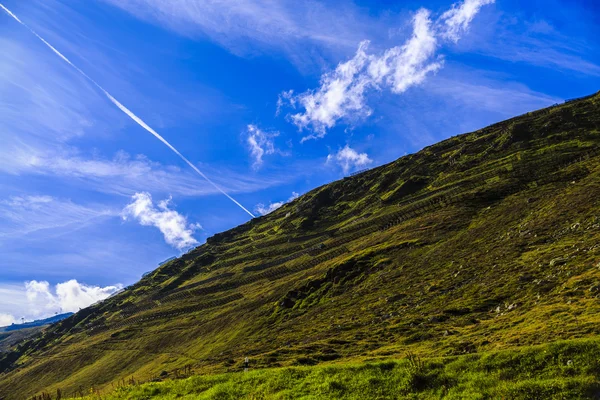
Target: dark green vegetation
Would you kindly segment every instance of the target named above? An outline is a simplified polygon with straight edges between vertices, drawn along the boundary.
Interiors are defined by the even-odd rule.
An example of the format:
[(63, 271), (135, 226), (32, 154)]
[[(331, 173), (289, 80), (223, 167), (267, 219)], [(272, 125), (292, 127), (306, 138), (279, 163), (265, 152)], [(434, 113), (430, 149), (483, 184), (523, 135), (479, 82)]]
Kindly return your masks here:
[[(600, 331), (600, 121), (600, 95), (526, 115), (447, 140), (370, 171), (317, 188), (271, 214), (210, 238), (206, 244), (164, 265), (121, 294), (82, 311), (48, 329), (0, 357), (0, 393), (10, 400), (59, 389), (66, 394), (92, 388), (109, 389), (123, 379), (168, 379), (187, 367), (197, 374), (217, 374), (212, 377), (191, 379), (200, 387), (213, 380), (228, 385), (255, 379), (265, 382), (299, 372), (308, 390), (319, 382), (321, 373), (340, 377), (329, 390), (353, 392), (353, 382), (343, 382), (359, 370), (358, 381), (381, 374), (382, 388), (408, 379), (404, 390), (457, 393), (469, 386), (474, 394), (480, 385), (488, 392), (521, 398), (567, 398), (588, 397), (597, 392), (597, 336)], [(275, 369), (243, 375), (217, 375), (241, 370), (244, 356), (252, 358), (253, 369), (347, 363), (402, 358), (409, 351), (426, 360), (419, 373), (425, 375), (423, 388), (403, 366), (407, 362), (357, 366), (320, 366), (309, 369)], [(565, 356), (556, 348), (528, 348), (567, 339)], [(581, 357), (568, 367), (564, 357)], [(547, 350), (557, 357), (543, 361)], [(378, 368), (393, 371), (386, 375), (375, 372)], [(513, 376), (511, 358), (519, 366)], [(512, 383), (495, 382), (495, 377)]]

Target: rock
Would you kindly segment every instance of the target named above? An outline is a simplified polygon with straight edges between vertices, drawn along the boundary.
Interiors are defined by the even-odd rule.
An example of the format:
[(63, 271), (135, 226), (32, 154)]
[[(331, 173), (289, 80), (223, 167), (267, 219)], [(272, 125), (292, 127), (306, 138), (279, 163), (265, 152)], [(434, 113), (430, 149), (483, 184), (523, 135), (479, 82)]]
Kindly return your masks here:
[(549, 264), (552, 268), (553, 267), (557, 265), (562, 265), (566, 264), (567, 260), (567, 258), (556, 258), (552, 260), (551, 260)]

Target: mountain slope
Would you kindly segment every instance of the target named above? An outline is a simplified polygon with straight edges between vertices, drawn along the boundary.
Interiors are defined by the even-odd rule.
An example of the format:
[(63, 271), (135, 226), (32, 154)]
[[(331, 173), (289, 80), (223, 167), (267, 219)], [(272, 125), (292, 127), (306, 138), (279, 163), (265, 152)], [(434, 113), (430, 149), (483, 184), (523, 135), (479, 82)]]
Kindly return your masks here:
[(307, 365), (336, 360), (388, 359), (412, 351), (424, 357), (454, 355), (545, 343), (563, 339), (593, 337), (600, 332), (600, 216), (597, 209), (600, 190), (600, 95), (594, 96), (531, 113), (467, 134), (454, 137), (384, 166), (317, 188), (272, 213), (210, 238), (205, 245), (165, 264), (122, 293), (78, 313), (0, 357), (0, 391), (8, 400), (26, 397), (44, 390), (72, 393), (83, 388), (101, 388), (128, 377), (144, 380), (175, 374), (178, 369), (191, 368), (198, 373), (238, 371), (247, 355), (255, 367)]

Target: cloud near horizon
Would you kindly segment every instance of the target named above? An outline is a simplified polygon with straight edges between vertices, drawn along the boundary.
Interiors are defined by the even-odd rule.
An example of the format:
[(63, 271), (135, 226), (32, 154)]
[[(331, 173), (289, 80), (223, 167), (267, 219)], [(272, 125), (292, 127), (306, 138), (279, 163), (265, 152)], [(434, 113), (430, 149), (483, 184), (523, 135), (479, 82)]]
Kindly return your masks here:
[(159, 229), (163, 235), (166, 243), (180, 250), (188, 248), (198, 244), (198, 241), (192, 236), (194, 231), (202, 228), (200, 224), (188, 224), (187, 218), (180, 214), (176, 211), (169, 208), (171, 204), (171, 198), (159, 201), (155, 207), (150, 193), (145, 192), (141, 192), (135, 194), (132, 198), (132, 202), (125, 207), (121, 213), (123, 220), (134, 219), (144, 226), (153, 226)]
[(34, 315), (37, 314), (42, 315), (47, 312), (57, 310), (57, 312), (76, 312), (97, 302), (105, 299), (122, 288), (120, 284), (106, 287), (90, 286), (80, 283), (76, 279), (57, 284), (53, 291), (48, 281), (29, 281), (25, 283), (26, 291), (26, 295)]
[(444, 63), (443, 56), (436, 53), (445, 39), (456, 43), (462, 34), (468, 30), (470, 23), (483, 5), (494, 3), (494, 0), (464, 0), (463, 2), (454, 4), (451, 9), (442, 14), (436, 21), (432, 20), (430, 11), (423, 8), (417, 11), (412, 20), (412, 35), (403, 45), (390, 48), (380, 55), (368, 54), (370, 42), (366, 39), (360, 43), (357, 51), (353, 58), (338, 65), (336, 69), (322, 75), (319, 88), (295, 95), (290, 91), (284, 91), (279, 97), (277, 104), (279, 113), (283, 104), (287, 103), (292, 109), (300, 108), (304, 110), (288, 116), (293, 124), (301, 131), (308, 129), (311, 133), (303, 137), (302, 141), (324, 137), (329, 129), (333, 128), (341, 120), (351, 123), (367, 118), (372, 114), (372, 110), (367, 104), (366, 96), (371, 91), (379, 91), (388, 87), (393, 94), (402, 94), (410, 88), (424, 82), (427, 76), (440, 70)]
[(64, 282), (59, 283), (52, 287), (49, 282), (33, 280), (25, 282), (22, 286), (12, 286), (8, 288), (0, 288), (0, 294), (3, 307), (0, 317), (0, 327), (8, 326), (14, 323), (20, 323), (21, 318), (27, 321), (46, 318), (57, 313), (76, 312), (108, 297), (124, 287), (120, 284), (103, 287), (87, 285), (72, 279)]
[(8, 326), (16, 322), (16, 321), (15, 317), (9, 314), (1, 313), (0, 314), (0, 327)]

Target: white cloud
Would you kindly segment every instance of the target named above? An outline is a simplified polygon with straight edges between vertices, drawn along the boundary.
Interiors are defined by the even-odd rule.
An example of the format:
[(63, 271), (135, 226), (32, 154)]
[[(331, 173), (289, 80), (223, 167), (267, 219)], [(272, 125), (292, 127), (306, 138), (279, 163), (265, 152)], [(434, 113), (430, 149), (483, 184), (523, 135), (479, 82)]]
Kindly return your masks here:
[(386, 51), (382, 57), (373, 59), (368, 68), (369, 75), (378, 86), (385, 81), (394, 93), (399, 94), (404, 92), (412, 86), (422, 83), (427, 75), (440, 69), (443, 63), (439, 60), (433, 60), (437, 47), (437, 42), (428, 10), (420, 9), (413, 18), (413, 36), (401, 47), (394, 47)]
[(83, 284), (74, 279), (57, 284), (53, 288), (49, 282), (32, 280), (19, 285), (13, 284), (0, 284), (0, 327), (9, 325), (14, 322), (20, 323), (22, 318), (27, 321), (46, 318), (56, 313), (75, 312), (108, 297), (124, 287), (120, 284), (103, 287)]
[(28, 300), (30, 304), (35, 305), (37, 310), (37, 305), (41, 304), (45, 307), (52, 308), (59, 304), (55, 297), (50, 290), (50, 286), (49, 282), (45, 281), (39, 281), (33, 280), (25, 283), (26, 291), (26, 295)]
[(279, 208), (285, 204), (294, 200), (300, 196), (297, 192), (292, 192), (292, 194), (288, 200), (286, 201), (281, 201), (273, 203), (271, 203), (267, 206), (262, 203), (257, 204), (255, 208), (255, 210), (258, 214), (263, 215), (269, 214)]
[(252, 165), (253, 169), (257, 170), (263, 165), (263, 156), (273, 154), (277, 151), (274, 144), (274, 138), (279, 136), (279, 132), (266, 132), (262, 130), (255, 125), (251, 124), (247, 126), (247, 137), (246, 139), (251, 156), (254, 160)]
[(464, 0), (464, 3), (457, 3), (449, 10), (442, 15), (441, 20), (446, 24), (446, 30), (441, 34), (445, 37), (456, 42), (460, 39), (460, 35), (467, 31), (470, 24), (475, 16), (484, 5), (494, 4), (495, 0)]
[(280, 113), (283, 107), (287, 104), (288, 104), (293, 107), (297, 106), (296, 105), (296, 101), (294, 95), (294, 91), (290, 89), (291, 90), (281, 92), (278, 96), (278, 99), (276, 105), (276, 111), (275, 116), (279, 116)]
[(431, 12), (422, 8), (412, 18), (412, 36), (401, 46), (396, 46), (388, 49), (380, 56), (367, 53), (369, 41), (361, 42), (355, 55), (352, 59), (339, 64), (336, 69), (322, 76), (319, 88), (293, 96), (291, 92), (283, 92), (278, 99), (278, 111), (286, 101), (292, 108), (301, 107), (303, 111), (290, 116), (293, 123), (301, 130), (309, 128), (313, 132), (305, 137), (301, 141), (325, 136), (327, 130), (333, 127), (341, 120), (352, 122), (368, 117), (373, 112), (367, 104), (366, 96), (369, 91), (374, 90), (378, 91), (385, 87), (389, 88), (393, 93), (400, 94), (412, 87), (423, 83), (427, 76), (442, 68), (443, 60), (441, 56), (435, 56), (439, 47), (439, 37), (446, 38), (451, 34), (453, 40), (458, 39), (460, 33), (464, 32), (483, 3), (488, 4), (489, 0), (465, 0), (464, 3), (454, 5), (453, 9), (446, 13), (434, 23), (431, 19)]
[(316, 91), (309, 91), (296, 96), (294, 101), (304, 108), (304, 113), (298, 113), (291, 116), (292, 122), (301, 129), (311, 126), (316, 134), (307, 136), (303, 140), (324, 136), (327, 129), (333, 127), (338, 120), (350, 116), (354, 118), (368, 117), (372, 112), (365, 104), (364, 94), (367, 88), (373, 85), (373, 81), (365, 72), (365, 68), (370, 62), (372, 57), (365, 54), (369, 43), (366, 41), (361, 43), (355, 56), (347, 62), (339, 64), (335, 70), (322, 76), (321, 85)]
[(80, 308), (84, 308), (96, 302), (107, 298), (112, 294), (121, 289), (123, 285), (110, 286), (106, 287), (90, 286), (78, 283), (76, 280), (72, 280), (56, 285), (56, 293), (62, 312), (72, 312), (76, 311)]
[(16, 322), (16, 320), (13, 315), (2, 313), (0, 313), (0, 327), (3, 327), (8, 326)]
[(97, 302), (107, 298), (112, 294), (121, 289), (122, 285), (118, 285), (103, 287), (84, 285), (73, 279), (56, 285), (53, 291), (47, 281), (29, 281), (25, 283), (26, 294), (29, 304), (29, 314), (33, 316), (44, 316), (56, 312), (76, 312)]
[(156, 207), (154, 206), (151, 195), (147, 192), (135, 193), (132, 199), (133, 201), (123, 209), (122, 214), (123, 219), (133, 218), (139, 221), (141, 225), (157, 227), (164, 236), (166, 242), (170, 245), (180, 250), (199, 244), (193, 236), (194, 230), (201, 228), (198, 224), (188, 224), (187, 219), (176, 211), (169, 208), (171, 199), (159, 201)]
[(326, 163), (328, 164), (333, 162), (340, 166), (344, 172), (344, 173), (348, 173), (351, 169), (356, 169), (361, 167), (365, 167), (373, 162), (366, 153), (359, 153), (355, 150), (346, 145), (344, 148), (340, 149), (337, 153), (328, 155)]

